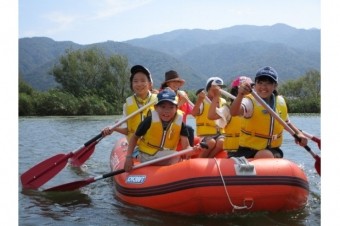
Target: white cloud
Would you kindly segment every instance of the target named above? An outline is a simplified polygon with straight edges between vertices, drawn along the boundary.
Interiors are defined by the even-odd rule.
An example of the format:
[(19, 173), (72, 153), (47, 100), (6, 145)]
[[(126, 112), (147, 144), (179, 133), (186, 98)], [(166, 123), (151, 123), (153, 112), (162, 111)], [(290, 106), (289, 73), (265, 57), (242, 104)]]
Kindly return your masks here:
[(45, 29), (45, 33), (50, 34), (54, 34), (61, 31), (68, 30), (76, 23), (81, 19), (82, 19), (82, 16), (73, 14), (68, 14), (60, 12), (55, 11), (48, 14), (43, 15), (43, 18), (48, 20), (54, 25), (47, 28)]
[[(101, 5), (99, 9), (93, 14), (96, 14), (92, 18), (93, 20), (97, 19), (108, 18), (120, 13), (128, 11), (132, 9), (137, 8), (146, 4), (150, 3), (152, 0), (106, 0), (99, 5)], [(98, 5), (98, 1), (96, 0), (96, 4)]]
[[(82, 26), (85, 22), (106, 19), (114, 16), (117, 14), (125, 12), (142, 6), (151, 2), (153, 0), (107, 0), (103, 1), (91, 0), (86, 3), (88, 5), (83, 8), (77, 8), (74, 14), (75, 9), (74, 8), (70, 11), (66, 12), (62, 11), (53, 11), (43, 15), (41, 19), (49, 21), (52, 24), (48, 27), (41, 28), (45, 35), (53, 35), (59, 33), (63, 31), (69, 31), (75, 28), (80, 25)], [(31, 36), (41, 33), (41, 31), (25, 31), (25, 34)]]

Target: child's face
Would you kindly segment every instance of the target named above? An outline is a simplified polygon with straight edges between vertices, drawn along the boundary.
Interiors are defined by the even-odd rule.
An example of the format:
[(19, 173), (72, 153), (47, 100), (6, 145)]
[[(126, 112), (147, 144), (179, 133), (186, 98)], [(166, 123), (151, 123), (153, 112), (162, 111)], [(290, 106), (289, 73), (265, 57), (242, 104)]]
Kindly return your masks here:
[(167, 82), (168, 88), (169, 86), (172, 90), (176, 91), (181, 87), (182, 83), (179, 81), (169, 81), (171, 82)]
[(268, 79), (261, 79), (263, 80), (258, 79), (255, 84), (255, 89), (257, 93), (258, 93), (261, 98), (266, 98), (270, 97), (272, 93), (273, 93), (277, 86), (278, 85), (274, 82)]
[(137, 96), (142, 97), (142, 98), (146, 96), (151, 87), (151, 83), (148, 79), (148, 78), (145, 74), (141, 72), (137, 72), (134, 76), (132, 81), (132, 85), (133, 91)]
[(213, 97), (217, 95), (219, 95), (220, 89), (221, 88), (217, 85), (211, 85), (211, 86), (208, 91), (208, 95), (209, 97)]
[(166, 122), (170, 121), (174, 118), (177, 111), (177, 105), (174, 104), (170, 102), (166, 101), (165, 101), (155, 106), (155, 108), (158, 113), (161, 120)]

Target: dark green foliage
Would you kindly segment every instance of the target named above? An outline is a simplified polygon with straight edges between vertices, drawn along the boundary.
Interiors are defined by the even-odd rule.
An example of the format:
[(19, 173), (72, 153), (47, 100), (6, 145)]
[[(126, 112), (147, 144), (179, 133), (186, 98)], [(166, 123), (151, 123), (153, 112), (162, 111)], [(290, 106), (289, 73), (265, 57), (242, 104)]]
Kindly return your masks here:
[(32, 95), (34, 91), (32, 87), (23, 81), (21, 77), (19, 77), (19, 93), (24, 93), (28, 95)]
[(321, 113), (321, 79), (320, 72), (315, 70), (311, 70), (303, 76), (296, 80), (290, 80), (280, 85), (277, 91), (284, 96), (286, 100), (289, 110), (289, 112), (294, 113)]
[(113, 106), (108, 103), (108, 102), (97, 96), (84, 96), (86, 97), (82, 97), (79, 101), (78, 115), (104, 115), (115, 114)]
[(188, 96), (191, 101), (195, 104), (197, 99), (196, 92), (196, 90), (190, 90), (186, 91)]
[(52, 68), (51, 72), (54, 76), (57, 82), (61, 85), (61, 89), (52, 89), (46, 92), (37, 92), (24, 82), (20, 80), (19, 87), (19, 115), (97, 115), (118, 114), (122, 114), (122, 106), (127, 96), (131, 95), (131, 91), (129, 87), (129, 79), (128, 62), (126, 58), (121, 56), (115, 55), (107, 57), (98, 49), (93, 48), (86, 50), (67, 50), (65, 55), (60, 58), (60, 62)]
[(62, 90), (71, 93), (77, 97), (81, 97), (86, 95), (90, 95), (96, 93), (96, 90), (101, 88), (106, 81), (103, 77), (113, 76), (112, 74), (108, 74), (109, 69), (108, 68), (109, 66), (104, 55), (96, 49), (90, 49), (85, 51), (79, 50), (74, 51), (70, 50), (66, 50), (66, 55), (63, 55), (60, 59), (59, 64), (54, 66), (51, 73), (55, 78), (56, 82), (60, 83), (62, 86)]
[(103, 98), (108, 102), (113, 104), (115, 106), (121, 106), (125, 101), (126, 97), (132, 94), (129, 84), (129, 79), (130, 73), (128, 69), (128, 62), (126, 58), (118, 55), (113, 55), (108, 59), (109, 71), (103, 77), (103, 85), (97, 89), (97, 94)]
[(35, 106), (34, 99), (32, 98), (32, 94), (33, 96), (35, 92), (34, 89), (23, 81), (19, 75), (19, 98), (18, 102), (19, 106), (19, 116), (28, 115), (34, 115), (35, 113)]
[(19, 116), (32, 115), (36, 114), (35, 113), (35, 109), (34, 102), (33, 98), (29, 95), (25, 93), (19, 93)]
[(319, 113), (321, 112), (320, 103), (320, 99), (296, 99), (294, 100), (287, 100), (287, 102), (288, 108), (290, 113)]
[(75, 97), (71, 94), (64, 92), (56, 90), (49, 90), (51, 91), (40, 93), (40, 94), (36, 96), (36, 110), (37, 108), (36, 114), (41, 116), (48, 115), (76, 115), (79, 104), (79, 102), (76, 97)]

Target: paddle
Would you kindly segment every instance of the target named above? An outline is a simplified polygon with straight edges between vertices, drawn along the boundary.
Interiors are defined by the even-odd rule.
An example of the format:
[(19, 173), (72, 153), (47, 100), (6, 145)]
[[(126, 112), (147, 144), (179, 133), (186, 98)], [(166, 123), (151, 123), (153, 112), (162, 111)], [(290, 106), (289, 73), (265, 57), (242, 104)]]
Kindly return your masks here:
[[(43, 190), (44, 191), (70, 191), (78, 189), (94, 182), (105, 178), (114, 176), (125, 172), (125, 170), (124, 169), (120, 169), (109, 173), (85, 179), (60, 185)], [(191, 147), (192, 148), (185, 149), (172, 154), (155, 159), (133, 166), (132, 170), (139, 168), (153, 164), (164, 160), (192, 152), (196, 150), (195, 149)]]
[[(275, 111), (270, 108), (267, 104), (253, 89), (251, 93), (256, 100), (271, 114), (271, 116), (275, 118), (295, 139), (300, 140), (300, 139), (291, 127), (289, 127), (287, 123), (282, 119), (280, 117)], [(314, 165), (317, 172), (321, 177), (321, 157), (316, 154), (312, 151), (308, 145), (307, 145), (303, 147), (306, 149), (304, 150), (306, 150), (312, 155), (315, 160), (315, 164)]]
[[(84, 163), (92, 154), (94, 151), (95, 146), (103, 137), (102, 132), (88, 141), (83, 145), (77, 149), (67, 154), (58, 154), (43, 161), (31, 168), (21, 175), (21, 181), (23, 189), (37, 189), (48, 181), (57, 174), (65, 167), (68, 162), (68, 159), (71, 158), (71, 164), (78, 167)], [(157, 102), (154, 100), (136, 111), (115, 123), (112, 128), (116, 127), (124, 122)]]
[[(314, 136), (304, 131), (300, 130), (306, 137), (313, 141), (317, 143), (320, 150), (321, 150), (321, 142), (320, 138)], [(224, 90), (221, 89), (220, 92), (224, 95), (232, 99), (235, 99), (236, 97), (228, 92)]]
[(95, 144), (101, 139), (101, 133), (87, 142), (80, 149), (71, 152), (67, 154), (58, 154), (47, 159), (39, 163), (25, 172), (21, 176), (21, 181), (23, 189), (36, 189), (48, 181), (58, 173), (65, 167), (67, 163), (69, 158), (73, 156), (77, 151), (85, 151), (89, 153), (93, 152)]

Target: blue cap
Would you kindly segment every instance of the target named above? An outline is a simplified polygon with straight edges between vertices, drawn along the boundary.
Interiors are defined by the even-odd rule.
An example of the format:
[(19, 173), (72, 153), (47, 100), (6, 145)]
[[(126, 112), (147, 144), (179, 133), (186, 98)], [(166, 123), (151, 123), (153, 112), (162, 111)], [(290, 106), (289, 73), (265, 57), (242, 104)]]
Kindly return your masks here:
[(259, 77), (267, 77), (271, 79), (275, 82), (278, 83), (278, 74), (275, 69), (269, 66), (265, 66), (267, 67), (260, 68), (257, 72), (255, 78), (255, 83), (256, 81)]
[(176, 105), (178, 104), (177, 100), (176, 99), (176, 93), (168, 89), (165, 89), (163, 90), (157, 94), (158, 101), (156, 105), (160, 104), (162, 102), (167, 101), (172, 103)]

